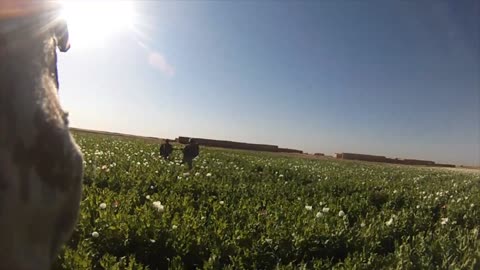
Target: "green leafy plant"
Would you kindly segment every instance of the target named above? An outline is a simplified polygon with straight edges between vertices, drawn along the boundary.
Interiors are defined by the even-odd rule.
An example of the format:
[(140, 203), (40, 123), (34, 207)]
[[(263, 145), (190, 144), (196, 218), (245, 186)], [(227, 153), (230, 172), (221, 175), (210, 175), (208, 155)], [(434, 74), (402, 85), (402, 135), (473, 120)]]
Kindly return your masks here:
[(158, 145), (137, 140), (128, 140), (96, 135), (75, 134), (84, 154), (85, 162), (84, 192), (78, 224), (71, 239), (56, 262), (54, 269), (303, 269), (478, 269), (480, 260), (479, 224), (480, 216), (480, 175), (464, 174), (443, 170), (327, 160), (315, 160), (286, 157), (270, 154), (202, 148), (200, 156), (194, 160), (194, 169), (190, 172), (182, 165), (180, 151), (175, 151), (171, 160), (166, 161), (159, 156)]

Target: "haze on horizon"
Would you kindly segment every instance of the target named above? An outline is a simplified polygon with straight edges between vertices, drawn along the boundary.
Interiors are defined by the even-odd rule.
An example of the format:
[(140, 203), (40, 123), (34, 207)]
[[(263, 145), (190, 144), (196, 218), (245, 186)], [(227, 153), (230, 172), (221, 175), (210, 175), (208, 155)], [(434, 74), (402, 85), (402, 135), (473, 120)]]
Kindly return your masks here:
[(438, 162), (480, 166), (480, 2), (474, 0), (456, 1), (394, 1), (294, 1), (225, 1), (134, 1), (135, 16), (132, 29), (106, 33), (101, 23), (120, 24), (106, 13), (99, 23), (92, 22), (88, 27), (69, 22), (72, 47), (68, 53), (59, 55), (60, 97), (64, 107), (70, 114), (70, 124), (74, 127), (159, 137), (188, 136), (272, 144), (313, 153), (351, 152), (384, 155), (390, 157), (427, 159)]

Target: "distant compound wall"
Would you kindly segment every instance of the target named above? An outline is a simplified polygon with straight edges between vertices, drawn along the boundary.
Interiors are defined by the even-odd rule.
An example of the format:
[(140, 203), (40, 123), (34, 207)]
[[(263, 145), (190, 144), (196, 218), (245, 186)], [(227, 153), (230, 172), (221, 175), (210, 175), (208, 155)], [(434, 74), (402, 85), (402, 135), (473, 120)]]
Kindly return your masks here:
[(442, 167), (446, 167), (455, 168), (456, 166), (452, 164), (437, 164), (437, 163), (433, 165), (430, 166)]
[[(225, 148), (236, 149), (249, 150), (260, 151), (275, 152), (279, 152), (279, 148), (275, 145), (257, 144), (246, 143), (229, 141), (220, 140), (216, 140), (200, 138), (192, 138), (198, 143), (205, 146)], [(177, 142), (184, 144), (188, 143), (190, 137), (179, 137)]]
[(403, 162), (404, 164), (413, 165), (434, 165), (435, 163), (436, 162), (424, 160), (410, 159), (404, 159)]
[(364, 154), (346, 153), (337, 153), (336, 156), (336, 158), (340, 159), (357, 160), (369, 161), (376, 162), (386, 162), (387, 160), (388, 159), (384, 156), (368, 155)]
[(383, 156), (367, 155), (363, 154), (345, 153), (336, 153), (336, 158), (339, 159), (355, 160), (375, 162), (391, 163), (395, 164), (414, 165), (430, 166), (447, 167), (455, 167), (455, 165), (449, 164), (437, 164), (433, 161), (413, 159), (400, 159), (396, 158), (394, 159)]
[(294, 149), (284, 148), (278, 148), (277, 152), (290, 153), (297, 153), (302, 154), (303, 152), (304, 151)]

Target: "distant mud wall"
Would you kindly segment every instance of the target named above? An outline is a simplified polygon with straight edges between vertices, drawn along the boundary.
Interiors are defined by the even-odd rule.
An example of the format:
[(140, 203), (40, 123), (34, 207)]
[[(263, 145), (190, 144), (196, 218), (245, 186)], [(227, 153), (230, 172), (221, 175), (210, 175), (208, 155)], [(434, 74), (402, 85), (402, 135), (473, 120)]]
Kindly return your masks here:
[[(224, 148), (246, 150), (258, 151), (273, 152), (298, 153), (302, 153), (304, 152), (296, 149), (280, 148), (276, 145), (258, 144), (247, 143), (230, 141), (220, 140), (207, 139), (203, 138), (192, 138), (199, 144), (204, 146)], [(181, 136), (177, 138), (178, 143), (187, 144), (189, 141), (190, 137)]]
[[(213, 147), (228, 148), (235, 149), (250, 150), (261, 151), (274, 152), (278, 152), (279, 147), (275, 145), (255, 144), (238, 142), (230, 141), (218, 140), (199, 138), (193, 138), (197, 143), (201, 145)], [(188, 143), (190, 137), (179, 137), (177, 142), (184, 144)]]
[(384, 156), (368, 155), (364, 154), (346, 153), (337, 153), (336, 156), (336, 158), (340, 159), (357, 160), (367, 161), (378, 162), (386, 162), (387, 160), (388, 159)]
[(278, 152), (289, 153), (296, 153), (303, 154), (303, 151), (294, 149), (284, 148), (278, 148)]
[(428, 166), (449, 167), (456, 167), (455, 165), (449, 164), (437, 164), (433, 161), (413, 159), (408, 159), (388, 158), (384, 156), (368, 155), (364, 154), (346, 153), (337, 153), (336, 156), (337, 159), (355, 160), (375, 162), (391, 163), (395, 164), (414, 165)]

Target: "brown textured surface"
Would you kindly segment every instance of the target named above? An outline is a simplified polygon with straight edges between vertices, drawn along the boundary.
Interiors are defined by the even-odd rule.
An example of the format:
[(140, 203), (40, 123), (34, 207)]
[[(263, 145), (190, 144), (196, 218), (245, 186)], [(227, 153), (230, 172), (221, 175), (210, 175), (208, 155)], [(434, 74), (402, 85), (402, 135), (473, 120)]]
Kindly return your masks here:
[[(51, 23), (50, 14), (41, 14), (37, 17), (17, 17), (14, 22), (0, 19), (0, 30), (13, 26), (17, 26), (13, 31), (0, 31), (0, 198), (0, 269), (20, 269), (25, 270), (48, 269), (72, 231), (77, 219), (81, 194), (81, 183), (83, 170), (82, 157), (69, 132), (65, 115), (57, 98), (56, 45), (65, 50), (66, 42), (65, 35), (58, 44), (58, 32), (63, 33), (65, 25), (59, 26)], [(38, 0), (36, 4), (47, 2)], [(6, 3), (0, 0), (0, 4)]]

